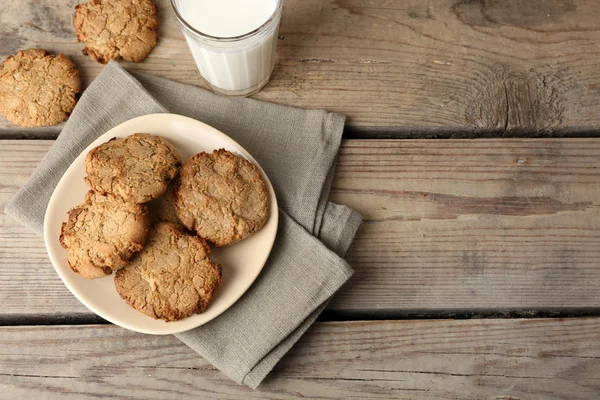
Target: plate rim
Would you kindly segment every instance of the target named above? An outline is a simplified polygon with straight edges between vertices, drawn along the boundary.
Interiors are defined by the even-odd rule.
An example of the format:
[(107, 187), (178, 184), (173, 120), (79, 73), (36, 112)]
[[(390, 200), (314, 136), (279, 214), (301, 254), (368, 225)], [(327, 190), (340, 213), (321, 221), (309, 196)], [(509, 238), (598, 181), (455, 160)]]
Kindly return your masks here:
[[(64, 172), (54, 189), (46, 207), (44, 218), (43, 237), (46, 250), (55, 271), (65, 286), (73, 296), (87, 308), (96, 315), (116, 325), (139, 333), (155, 335), (165, 335), (179, 333), (194, 329), (207, 323), (216, 318), (233, 306), (250, 288), (256, 280), (264, 268), (273, 248), (276, 239), (279, 226), (279, 220), (278, 203), (275, 191), (268, 176), (262, 167), (246, 149), (228, 135), (208, 124), (190, 117), (173, 113), (154, 113), (132, 118), (116, 125), (96, 138), (72, 161)], [(93, 304), (87, 301), (68, 284), (63, 275), (64, 272), (73, 272), (69, 269), (63, 272), (57, 265), (60, 260), (56, 260), (50, 247), (49, 237), (54, 234), (50, 226), (49, 218), (51, 206), (56, 202), (57, 191), (64, 186), (68, 185), (68, 180), (66, 176), (75, 162), (85, 157), (91, 149), (106, 141), (105, 137), (110, 136), (109, 133), (125, 124), (131, 124), (146, 118), (160, 118), (170, 120), (182, 120), (202, 127), (234, 147), (250, 161), (257, 166), (266, 182), (269, 195), (269, 218), (275, 226), (273, 237), (268, 246), (268, 251), (264, 251), (265, 257), (257, 271), (247, 283), (246, 287), (240, 291), (233, 301), (217, 314), (208, 319), (193, 326), (181, 329), (168, 329), (168, 327), (178, 326), (170, 321), (163, 330), (156, 331), (117, 321), (113, 318), (97, 311)], [(114, 273), (106, 277), (114, 277)]]

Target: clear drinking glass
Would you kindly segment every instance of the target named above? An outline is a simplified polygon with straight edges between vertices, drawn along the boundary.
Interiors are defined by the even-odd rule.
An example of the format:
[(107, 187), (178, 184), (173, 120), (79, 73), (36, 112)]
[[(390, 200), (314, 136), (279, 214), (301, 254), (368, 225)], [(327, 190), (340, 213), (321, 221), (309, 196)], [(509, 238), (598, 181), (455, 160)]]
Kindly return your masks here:
[(276, 0), (276, 6), (272, 15), (263, 25), (252, 31), (239, 36), (231, 37), (218, 37), (209, 35), (199, 31), (186, 21), (182, 14), (182, 3), (186, 0), (171, 0), (172, 7), (183, 32), (188, 45), (202, 77), (212, 90), (218, 93), (235, 96), (246, 96), (256, 93), (268, 82), (274, 66), (275, 54), (282, 9), (282, 0)]

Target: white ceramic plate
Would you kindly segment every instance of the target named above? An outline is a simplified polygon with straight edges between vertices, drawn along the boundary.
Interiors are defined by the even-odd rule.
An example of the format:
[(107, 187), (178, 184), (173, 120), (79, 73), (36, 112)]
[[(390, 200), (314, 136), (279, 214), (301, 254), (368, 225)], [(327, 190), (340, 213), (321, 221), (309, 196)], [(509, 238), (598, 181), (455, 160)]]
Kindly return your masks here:
[[(278, 208), (274, 190), (267, 176), (250, 154), (228, 136), (212, 127), (187, 117), (171, 114), (153, 114), (132, 119), (119, 125), (102, 135), (78, 156), (62, 177), (49, 202), (44, 220), (44, 239), (50, 259), (60, 277), (73, 295), (92, 311), (108, 321), (134, 331), (151, 334), (173, 334), (197, 327), (213, 319), (225, 311), (241, 297), (255, 280), (265, 264), (274, 242), (278, 224)], [(175, 146), (184, 161), (200, 151), (211, 152), (215, 149), (224, 148), (249, 160), (259, 167), (267, 183), (269, 194), (270, 215), (264, 227), (254, 235), (233, 245), (213, 250), (212, 258), (223, 266), (222, 284), (205, 312), (174, 322), (155, 320), (129, 307), (118, 294), (113, 283), (114, 275), (89, 281), (71, 271), (67, 263), (67, 251), (60, 246), (59, 239), (60, 229), (69, 209), (82, 203), (85, 195), (89, 188), (84, 181), (85, 173), (85, 157), (92, 148), (114, 137), (124, 137), (137, 132), (148, 133), (163, 136)]]

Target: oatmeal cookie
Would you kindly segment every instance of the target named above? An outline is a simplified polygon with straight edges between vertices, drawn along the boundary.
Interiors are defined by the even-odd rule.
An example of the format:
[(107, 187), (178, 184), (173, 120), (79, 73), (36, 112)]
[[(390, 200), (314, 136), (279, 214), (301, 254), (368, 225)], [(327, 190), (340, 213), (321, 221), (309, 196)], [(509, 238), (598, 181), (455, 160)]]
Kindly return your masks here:
[(76, 103), (76, 95), (81, 91), (81, 84), (78, 71), (73, 63), (63, 54), (49, 55), (46, 50), (37, 48), (19, 51), (16, 55), (8, 57), (0, 66), (0, 111), (11, 122), (22, 127), (52, 126), (66, 120), (72, 111)]
[(157, 16), (157, 8), (151, 0), (91, 0), (87, 3), (76, 5), (74, 23), (78, 41), (83, 42), (86, 46), (83, 50), (84, 54), (101, 63), (106, 63), (111, 59), (117, 60), (122, 58), (128, 61), (140, 62), (145, 59), (157, 43), (159, 22)]
[(138, 203), (143, 203), (161, 196), (166, 190), (169, 183), (177, 174), (181, 165), (180, 158), (171, 144), (162, 137), (141, 133), (137, 133), (121, 139), (113, 139), (96, 147), (89, 152), (85, 160), (87, 176), (86, 181), (94, 191), (121, 196), (126, 200)]
[(107, 275), (125, 266), (132, 256), (143, 247), (149, 228), (149, 219), (145, 205), (126, 202), (120, 198), (112, 196), (106, 196), (90, 191), (86, 195), (84, 204), (71, 209), (68, 214), (68, 220), (61, 225), (60, 243), (68, 252), (68, 263), (71, 269), (87, 279), (93, 279)]
[(269, 210), (267, 186), (257, 167), (245, 159), (221, 148), (210, 154), (204, 152), (194, 156), (187, 161), (182, 168), (180, 177), (181, 185), (174, 193), (174, 201), (177, 214), (182, 223), (189, 229), (196, 232), (199, 236), (213, 243), (218, 247), (234, 243), (258, 231), (266, 222)]
[(153, 318), (168, 321), (174, 321), (204, 312), (221, 282), (221, 267), (210, 260), (210, 249), (203, 239), (185, 233), (176, 225), (168, 223), (159, 223), (151, 229), (145, 248), (135, 256), (127, 267), (118, 271), (114, 279), (117, 292), (133, 308)]

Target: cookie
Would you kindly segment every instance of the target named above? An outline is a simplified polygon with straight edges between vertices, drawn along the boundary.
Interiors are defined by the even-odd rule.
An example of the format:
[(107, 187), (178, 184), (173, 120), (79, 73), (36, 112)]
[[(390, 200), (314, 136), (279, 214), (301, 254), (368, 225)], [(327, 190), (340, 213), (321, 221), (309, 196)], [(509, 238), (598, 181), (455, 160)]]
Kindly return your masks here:
[(181, 165), (180, 158), (171, 144), (162, 137), (141, 133), (137, 133), (121, 139), (113, 139), (91, 150), (86, 157), (85, 163), (87, 175), (86, 182), (97, 192), (111, 194), (122, 197), (128, 201), (143, 203), (159, 197), (166, 191), (168, 183), (176, 176)]
[(11, 122), (17, 125), (25, 127), (52, 126), (67, 119), (76, 104), (76, 95), (81, 91), (81, 83), (78, 71), (74, 64), (63, 54), (49, 55), (46, 50), (37, 48), (19, 51), (16, 55), (8, 57), (0, 66), (0, 111)]
[(179, 187), (180, 183), (179, 177), (177, 176), (169, 184), (165, 193), (158, 198), (146, 203), (149, 211), (150, 221), (153, 224), (161, 222), (169, 222), (183, 227), (183, 226), (177, 215), (175, 208), (173, 199), (174, 191)]
[(120, 198), (112, 196), (106, 196), (90, 191), (86, 195), (84, 204), (71, 209), (68, 214), (68, 220), (61, 225), (60, 243), (68, 252), (68, 264), (72, 270), (88, 280), (108, 275), (113, 271), (124, 267), (134, 254), (142, 248), (146, 239), (150, 225), (146, 207), (143, 205), (126, 202)]
[(234, 243), (258, 231), (266, 222), (269, 209), (267, 187), (257, 167), (245, 159), (235, 155), (221, 148), (210, 154), (203, 152), (192, 157), (183, 165), (181, 173), (181, 185), (174, 193), (174, 201), (177, 214), (184, 226), (219, 247)]
[(221, 267), (210, 260), (210, 249), (203, 239), (185, 233), (173, 223), (159, 223), (151, 229), (146, 245), (142, 251), (136, 255), (127, 267), (117, 272), (114, 279), (117, 292), (133, 308), (153, 318), (168, 321), (174, 321), (204, 312), (221, 282)]
[(145, 59), (157, 43), (159, 22), (157, 16), (157, 8), (151, 0), (91, 0), (87, 3), (77, 5), (75, 9), (74, 22), (78, 40), (87, 46), (82, 50), (84, 54), (97, 61), (104, 64), (112, 59), (117, 60), (122, 58), (128, 61), (140, 62)]

